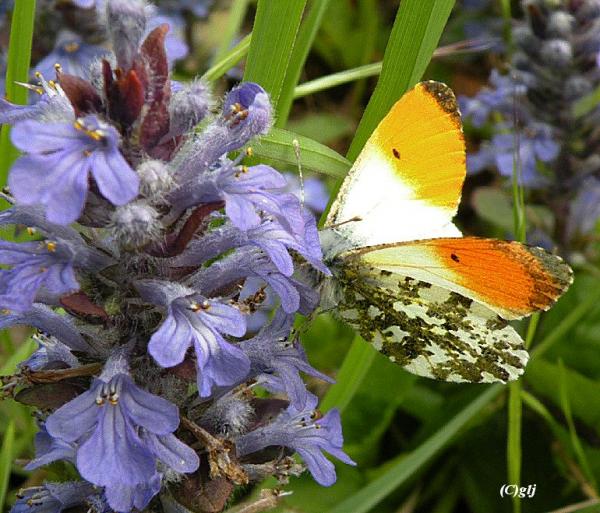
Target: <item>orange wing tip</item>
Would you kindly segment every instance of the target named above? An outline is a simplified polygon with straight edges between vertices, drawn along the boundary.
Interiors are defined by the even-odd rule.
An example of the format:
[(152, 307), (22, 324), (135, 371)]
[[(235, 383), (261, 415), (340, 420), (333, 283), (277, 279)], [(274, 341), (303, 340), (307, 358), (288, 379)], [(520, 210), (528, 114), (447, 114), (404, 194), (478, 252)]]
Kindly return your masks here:
[(450, 114), (452, 120), (454, 121), (458, 128), (462, 129), (461, 115), (457, 99), (454, 93), (450, 87), (443, 83), (435, 81), (424, 81), (419, 84), (423, 89), (427, 93), (434, 98), (437, 103), (446, 113)]
[(540, 268), (542, 273), (541, 279), (537, 282), (539, 286), (537, 290), (536, 297), (541, 295), (540, 299), (545, 297), (546, 301), (540, 301), (539, 306), (540, 310), (548, 310), (566, 291), (573, 282), (573, 272), (570, 266), (558, 255), (553, 254), (542, 248), (533, 246), (524, 246), (527, 251), (534, 257)]

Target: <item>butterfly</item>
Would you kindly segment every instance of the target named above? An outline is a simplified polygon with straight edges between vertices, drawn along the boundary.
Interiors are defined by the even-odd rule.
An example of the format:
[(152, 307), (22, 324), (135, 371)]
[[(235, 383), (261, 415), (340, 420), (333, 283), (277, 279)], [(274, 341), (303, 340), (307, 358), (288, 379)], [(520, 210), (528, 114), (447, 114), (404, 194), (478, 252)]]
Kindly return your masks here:
[(395, 363), (416, 375), (452, 382), (507, 382), (517, 379), (523, 372), (528, 359), (523, 340), (508, 322), (551, 307), (572, 282), (572, 271), (562, 259), (542, 249), (514, 242), (463, 236), (452, 220), (457, 212), (466, 171), (466, 154), (459, 109), (453, 91), (443, 83), (427, 81), (419, 83), (395, 104), (370, 137), (342, 185), (320, 233), (325, 261), (333, 275), (321, 284), (321, 305), (324, 310), (332, 308), (366, 340)]

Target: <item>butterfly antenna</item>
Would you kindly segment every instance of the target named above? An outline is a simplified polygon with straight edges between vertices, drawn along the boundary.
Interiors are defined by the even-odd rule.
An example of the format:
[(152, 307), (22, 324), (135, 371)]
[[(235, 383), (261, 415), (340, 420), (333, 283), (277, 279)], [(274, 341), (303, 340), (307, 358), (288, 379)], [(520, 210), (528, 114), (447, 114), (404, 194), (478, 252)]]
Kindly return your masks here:
[(296, 157), (297, 164), (299, 177), (301, 193), (301, 204), (304, 209), (305, 201), (305, 193), (303, 173), (301, 162), (300, 153), (300, 145), (298, 139), (293, 139), (292, 144), (294, 148), (294, 152)]
[(362, 221), (362, 217), (356, 216), (352, 218), (326, 227), (323, 229), (333, 229), (346, 224), (353, 222), (357, 222)]

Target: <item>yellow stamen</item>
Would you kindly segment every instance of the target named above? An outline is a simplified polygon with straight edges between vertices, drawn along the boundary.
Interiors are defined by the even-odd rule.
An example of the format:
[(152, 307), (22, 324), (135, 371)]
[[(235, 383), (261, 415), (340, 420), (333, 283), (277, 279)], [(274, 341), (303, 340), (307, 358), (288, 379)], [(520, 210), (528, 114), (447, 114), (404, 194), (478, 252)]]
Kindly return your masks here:
[(252, 157), (253, 155), (253, 149), (252, 147), (248, 147), (245, 152), (248, 157)]
[(52, 252), (52, 253), (56, 251), (57, 247), (57, 246), (56, 242), (52, 241), (46, 241), (45, 243), (47, 251)]

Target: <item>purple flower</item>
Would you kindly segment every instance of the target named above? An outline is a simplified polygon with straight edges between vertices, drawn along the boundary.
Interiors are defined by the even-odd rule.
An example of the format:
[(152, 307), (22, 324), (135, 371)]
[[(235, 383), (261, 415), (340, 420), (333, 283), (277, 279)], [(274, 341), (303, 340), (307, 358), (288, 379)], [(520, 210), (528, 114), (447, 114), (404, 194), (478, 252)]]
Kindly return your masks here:
[(150, 33), (155, 28), (163, 24), (169, 25), (170, 29), (165, 39), (165, 47), (167, 58), (170, 63), (185, 58), (189, 52), (189, 48), (186, 42), (181, 36), (184, 28), (185, 22), (179, 15), (158, 14), (148, 19), (146, 35)]
[(33, 68), (43, 76), (52, 77), (55, 72), (55, 65), (60, 64), (62, 72), (76, 76), (85, 77), (88, 75), (88, 66), (95, 60), (108, 54), (107, 50), (101, 47), (85, 43), (80, 36), (69, 31), (62, 31), (58, 36), (53, 50)]
[(40, 430), (35, 436), (35, 447), (36, 457), (27, 464), (24, 468), (30, 471), (58, 460), (65, 460), (75, 464), (76, 452), (76, 447), (74, 443), (64, 441), (60, 439), (51, 437), (48, 433), (45, 426), (41, 426)]
[(321, 249), (318, 239), (318, 235), (314, 218), (308, 214), (306, 226), (307, 238), (303, 240), (295, 234), (291, 233), (276, 219), (264, 216), (257, 227), (243, 231), (229, 223), (212, 231), (201, 239), (193, 240), (182, 254), (172, 260), (172, 265), (177, 267), (196, 266), (233, 248), (241, 248), (247, 246), (255, 246), (264, 251), (282, 274), (290, 277), (294, 271), (294, 265), (289, 250), (295, 250), (309, 261), (318, 269), (325, 273), (329, 272), (323, 264)]
[(280, 298), (282, 307), (286, 313), (292, 313), (297, 311), (305, 315), (313, 310), (318, 302), (318, 294), (306, 285), (295, 279), (284, 275), (278, 270), (267, 255), (258, 249), (248, 249), (244, 248), (215, 262), (208, 268), (202, 269), (190, 277), (190, 281), (195, 288), (204, 291), (208, 294), (222, 287), (237, 283), (248, 277), (255, 277), (260, 279), (271, 287)]
[(88, 175), (92, 174), (102, 195), (116, 205), (123, 205), (138, 195), (139, 179), (119, 151), (119, 135), (113, 127), (100, 121), (91, 115), (72, 123), (43, 123), (38, 121), (28, 120), (16, 124), (11, 133), (12, 140), (16, 147), (27, 153), (14, 164), (9, 179), (10, 188), (17, 201), (25, 205), (41, 204), (45, 206), (47, 218), (53, 222), (64, 225), (75, 221), (83, 211), (88, 189)]
[(72, 3), (77, 7), (86, 9), (94, 7), (96, 3), (96, 0), (72, 0)]
[(78, 290), (79, 286), (75, 276), (73, 265), (73, 253), (68, 244), (58, 244), (53, 241), (16, 243), (0, 240), (0, 263), (13, 266), (10, 270), (4, 269), (0, 271), (0, 307), (21, 312), (29, 310), (33, 303), (38, 289), (43, 286), (50, 292), (59, 295), (63, 295)]
[(22, 368), (27, 368), (35, 371), (51, 369), (74, 368), (79, 366), (79, 361), (71, 352), (69, 347), (55, 338), (42, 335), (35, 335), (32, 337), (38, 344), (38, 349), (25, 360), (18, 365)]
[(207, 16), (210, 8), (214, 0), (160, 0), (158, 3), (161, 9), (180, 14), (187, 10), (191, 11), (195, 16), (202, 17)]
[(310, 395), (303, 410), (298, 410), (292, 404), (272, 422), (240, 437), (236, 441), (238, 456), (244, 456), (255, 452), (269, 446), (284, 446), (295, 450), (302, 457), (314, 479), (323, 486), (332, 486), (336, 480), (335, 468), (332, 462), (327, 459), (323, 453), (327, 452), (348, 465), (356, 465), (342, 450), (343, 440), (339, 410), (333, 409), (322, 417), (315, 409), (318, 400), (316, 396)]
[(213, 386), (224, 386), (240, 382), (247, 376), (250, 365), (248, 359), (241, 349), (225, 340), (223, 334), (242, 337), (247, 329), (245, 319), (238, 309), (213, 299), (208, 299), (191, 289), (166, 282), (146, 280), (135, 285), (144, 299), (167, 308), (167, 316), (157, 331), (152, 335), (148, 347), (150, 353), (159, 365), (166, 367), (172, 367), (182, 362), (189, 347), (193, 345), (196, 357), (198, 391), (201, 397), (210, 396)]
[(554, 141), (551, 127), (540, 123), (532, 123), (520, 132), (517, 137), (511, 133), (502, 133), (494, 135), (490, 143), (483, 145), (478, 153), (470, 154), (467, 159), (467, 164), (469, 172), (474, 174), (488, 167), (496, 167), (503, 176), (512, 177), (516, 155), (515, 145), (518, 145), (518, 163), (521, 167), (520, 182), (524, 185), (532, 188), (546, 186), (549, 179), (538, 172), (538, 161), (546, 163), (552, 162), (558, 155), (560, 148), (559, 144)]
[(464, 119), (470, 119), (472, 123), (475, 127), (480, 128), (487, 122), (491, 112), (498, 112), (511, 115), (514, 110), (516, 104), (520, 101), (519, 98), (525, 95), (527, 90), (526, 86), (518, 82), (512, 77), (508, 75), (501, 75), (497, 70), (493, 70), (490, 76), (489, 80), (492, 87), (487, 87), (483, 89), (475, 96), (471, 98), (463, 96), (459, 98), (460, 107)]
[(600, 181), (596, 178), (588, 178), (581, 186), (578, 194), (572, 203), (567, 228), (570, 239), (577, 235), (588, 235), (594, 231), (600, 218)]
[(51, 86), (40, 74), (39, 79), (39, 86), (28, 86), (35, 90), (40, 96), (37, 101), (27, 105), (20, 105), (12, 103), (0, 96), (0, 124), (13, 124), (23, 120), (29, 119), (49, 121), (63, 121), (73, 119), (75, 115), (72, 105), (59, 84), (55, 83)]
[(251, 364), (250, 376), (268, 375), (267, 383), (275, 376), (277, 381), (277, 387), (282, 389), (290, 399), (293, 406), (300, 410), (304, 408), (309, 394), (299, 373), (302, 372), (321, 379), (330, 383), (334, 381), (328, 376), (319, 372), (309, 364), (305, 353), (298, 339), (290, 340), (289, 336), (295, 316), (278, 309), (271, 323), (265, 327), (253, 338), (240, 343), (240, 347), (249, 357)]
[[(117, 511), (128, 511), (158, 492), (156, 462), (160, 460), (167, 465), (175, 458), (180, 458), (178, 469), (188, 472), (194, 472), (198, 466), (198, 456), (186, 445), (173, 443), (172, 435), (179, 423), (177, 407), (168, 401), (143, 390), (135, 384), (129, 375), (125, 358), (121, 352), (116, 352), (108, 361), (101, 376), (94, 380), (90, 389), (63, 406), (48, 417), (46, 427), (50, 437), (77, 444), (76, 465), (83, 478), (96, 485), (105, 487), (105, 492), (109, 505)], [(155, 437), (163, 442), (159, 450)]]
[(66, 345), (71, 349), (91, 354), (96, 352), (85, 340), (81, 335), (68, 316), (60, 315), (46, 306), (39, 304), (34, 304), (28, 311), (20, 313), (0, 313), (0, 329), (5, 329), (12, 326), (19, 325), (25, 325), (32, 326), (47, 334), (55, 337)]
[(510, 177), (513, 173), (515, 153), (515, 144), (518, 144), (519, 158), (521, 169), (521, 183), (530, 187), (538, 187), (547, 183), (547, 179), (537, 171), (537, 161), (546, 163), (550, 162), (556, 158), (560, 150), (559, 144), (554, 141), (552, 135), (552, 130), (549, 126), (539, 123), (525, 128), (516, 141), (513, 134), (497, 134), (492, 139), (492, 144), (495, 150), (495, 161), (499, 171), (502, 175)]
[(29, 488), (21, 491), (17, 497), (17, 501), (10, 511), (10, 513), (59, 513), (67, 509), (86, 504), (86, 500), (95, 493), (94, 487), (90, 483), (82, 482), (66, 482), (64, 483), (46, 483), (42, 486)]
[(290, 173), (285, 173), (284, 176), (287, 182), (286, 192), (290, 192), (300, 199), (304, 196), (304, 204), (316, 215), (320, 215), (325, 209), (329, 201), (329, 192), (324, 182), (315, 177), (308, 177), (303, 180), (303, 191), (301, 182), (297, 175)]
[(258, 85), (250, 82), (241, 84), (230, 91), (225, 100), (221, 115), (208, 125), (202, 133), (190, 141), (179, 153), (175, 162), (179, 183), (186, 188), (194, 184), (196, 179), (202, 179), (201, 174), (216, 164), (219, 158), (242, 147), (253, 137), (267, 133), (271, 127), (272, 117), (272, 108), (267, 93)]

